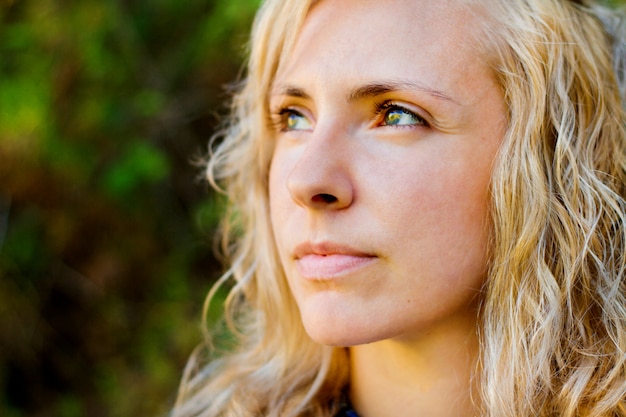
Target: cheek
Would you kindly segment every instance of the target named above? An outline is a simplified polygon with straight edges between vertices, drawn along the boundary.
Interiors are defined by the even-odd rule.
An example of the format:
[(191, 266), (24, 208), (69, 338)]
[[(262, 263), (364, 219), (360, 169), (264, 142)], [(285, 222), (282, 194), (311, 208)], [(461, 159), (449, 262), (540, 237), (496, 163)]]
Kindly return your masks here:
[(475, 273), (484, 270), (487, 260), (486, 254), (489, 237), (489, 197), (490, 165), (487, 160), (481, 165), (471, 164), (471, 158), (452, 160), (443, 163), (424, 162), (420, 170), (414, 170), (404, 180), (404, 194), (399, 188), (388, 200), (397, 202), (387, 213), (385, 219), (387, 229), (400, 231), (403, 236), (396, 236), (395, 241), (409, 242), (406, 254), (422, 259), (415, 264), (429, 265), (435, 270), (439, 270), (446, 275), (454, 276), (464, 268), (469, 268)]
[(286, 183), (289, 170), (287, 162), (279, 150), (275, 150), (272, 159), (269, 170), (268, 179), (268, 185), (270, 216), (274, 236), (280, 251), (281, 247), (281, 232), (285, 227), (285, 213), (289, 210), (291, 199)]
[(272, 221), (272, 227), (276, 235), (276, 226), (280, 226), (280, 222), (276, 222), (277, 214), (281, 205), (280, 201), (284, 199), (282, 195), (284, 191), (283, 187), (280, 187), (281, 179), (281, 173), (279, 168), (277, 168), (277, 162), (273, 157), (270, 167), (268, 177), (268, 191), (269, 197), (270, 217)]
[(445, 155), (429, 152), (425, 156), (419, 155), (409, 162), (402, 164), (397, 161), (384, 171), (384, 175), (378, 175), (371, 178), (372, 182), (378, 182), (377, 177), (384, 178), (375, 188), (389, 197), (384, 198), (390, 206), (404, 212), (404, 219), (428, 217), (430, 222), (432, 217), (440, 219), (441, 226), (445, 226), (446, 219), (471, 223), (482, 220), (488, 204), (489, 192), (489, 183), (491, 174), (490, 161), (483, 161), (479, 164), (471, 163), (472, 159), (462, 153)]

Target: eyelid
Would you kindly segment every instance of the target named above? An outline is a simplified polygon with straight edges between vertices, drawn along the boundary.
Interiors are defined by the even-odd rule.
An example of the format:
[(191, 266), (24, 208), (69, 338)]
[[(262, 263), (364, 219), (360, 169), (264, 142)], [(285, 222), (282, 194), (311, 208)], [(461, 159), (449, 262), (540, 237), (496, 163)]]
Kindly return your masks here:
[(415, 125), (410, 125), (394, 126), (397, 128), (424, 127), (431, 127), (433, 123), (432, 122), (427, 111), (420, 109), (416, 109), (416, 106), (403, 103), (404, 102), (391, 99), (387, 99), (379, 102), (374, 102), (374, 112), (376, 116), (376, 123), (380, 123), (380, 119), (389, 109), (393, 109), (395, 108), (400, 109), (414, 115), (419, 119), (423, 121), (423, 124)]
[(286, 124), (285, 117), (291, 114), (294, 114), (302, 117), (306, 119), (310, 125), (314, 125), (314, 120), (307, 109), (301, 106), (295, 105), (287, 105), (284, 103), (280, 103), (283, 105), (270, 109), (270, 122), (276, 132), (284, 132), (305, 131), (309, 129), (287, 129)]

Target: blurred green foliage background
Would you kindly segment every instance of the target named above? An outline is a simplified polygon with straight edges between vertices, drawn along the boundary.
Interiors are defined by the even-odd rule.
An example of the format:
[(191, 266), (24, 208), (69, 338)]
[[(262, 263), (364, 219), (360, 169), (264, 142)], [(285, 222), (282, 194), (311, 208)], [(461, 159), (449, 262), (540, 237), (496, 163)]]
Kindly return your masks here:
[(201, 307), (207, 290), (222, 268), (212, 255), (212, 236), (218, 215), (216, 198), (201, 179), (202, 169), (192, 161), (206, 154), (208, 141), (224, 111), (225, 85), (235, 80), (241, 70), (247, 33), (259, 0), (79, 0), (0, 1), (0, 416), (165, 416), (172, 405), (185, 361), (200, 339)]

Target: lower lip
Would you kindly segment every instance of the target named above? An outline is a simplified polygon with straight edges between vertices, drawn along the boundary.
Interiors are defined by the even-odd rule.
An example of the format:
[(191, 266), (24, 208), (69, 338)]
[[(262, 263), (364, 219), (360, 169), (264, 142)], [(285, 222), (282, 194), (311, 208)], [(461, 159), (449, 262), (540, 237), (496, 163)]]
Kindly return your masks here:
[(305, 278), (311, 280), (329, 280), (355, 271), (373, 262), (377, 258), (373, 257), (338, 254), (328, 255), (321, 255), (312, 254), (301, 257), (297, 261), (297, 268), (300, 274)]

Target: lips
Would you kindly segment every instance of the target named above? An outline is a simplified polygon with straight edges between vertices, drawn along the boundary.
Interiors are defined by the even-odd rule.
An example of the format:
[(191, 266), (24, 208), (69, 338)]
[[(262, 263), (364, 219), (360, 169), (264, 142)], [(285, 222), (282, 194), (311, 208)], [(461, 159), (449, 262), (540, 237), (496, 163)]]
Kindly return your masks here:
[(347, 246), (328, 243), (314, 245), (309, 243), (305, 243), (297, 247), (294, 253), (298, 272), (306, 279), (313, 280), (328, 280), (347, 275), (375, 261), (378, 258), (373, 254), (357, 250)]

